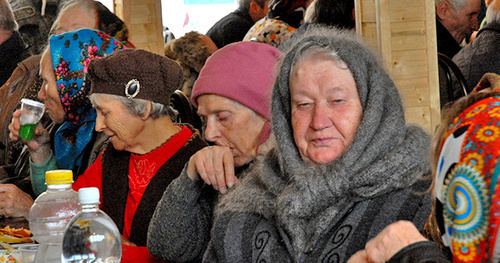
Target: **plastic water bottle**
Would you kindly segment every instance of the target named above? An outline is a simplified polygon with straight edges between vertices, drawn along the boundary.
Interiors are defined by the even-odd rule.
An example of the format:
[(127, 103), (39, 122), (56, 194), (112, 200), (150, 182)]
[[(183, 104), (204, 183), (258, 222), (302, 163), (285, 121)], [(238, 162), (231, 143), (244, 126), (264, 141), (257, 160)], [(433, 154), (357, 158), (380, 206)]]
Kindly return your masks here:
[(103, 262), (116, 263), (120, 262), (122, 254), (121, 241), (121, 235), (116, 225), (110, 217), (99, 209), (99, 192), (98, 188), (92, 187), (87, 188), (81, 188), (78, 193), (81, 210), (68, 224), (64, 234), (63, 243), (63, 257), (65, 262)]
[(41, 263), (62, 262), (62, 243), (64, 231), (67, 225), (74, 216), (79, 212), (78, 199), (77, 193), (72, 189), (73, 175), (72, 170), (54, 170), (46, 172), (46, 177), (47, 191), (41, 194), (35, 201), (29, 213), (29, 225), (33, 235), (33, 239), (37, 241), (39, 245), (35, 258), (35, 263)]

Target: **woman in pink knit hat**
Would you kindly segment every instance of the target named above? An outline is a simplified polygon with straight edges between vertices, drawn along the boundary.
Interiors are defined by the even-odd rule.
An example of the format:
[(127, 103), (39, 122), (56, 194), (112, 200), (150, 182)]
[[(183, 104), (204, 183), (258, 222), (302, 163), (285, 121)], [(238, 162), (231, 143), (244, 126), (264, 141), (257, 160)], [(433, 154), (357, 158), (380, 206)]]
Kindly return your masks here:
[(263, 156), (275, 145), (271, 130), (270, 117), (270, 96), (275, 77), (275, 66), (281, 54), (279, 50), (267, 44), (252, 42), (238, 42), (226, 46), (213, 54), (207, 61), (194, 85), (191, 100), (205, 124), (203, 137), (215, 145), (204, 148), (193, 155), (180, 176), (168, 187), (156, 209), (148, 231), (148, 249), (154, 255), (167, 260), (182, 262), (201, 259), (208, 243), (210, 236), (212, 209), (217, 201), (218, 193), (226, 194), (238, 182), (253, 165), (258, 156)]

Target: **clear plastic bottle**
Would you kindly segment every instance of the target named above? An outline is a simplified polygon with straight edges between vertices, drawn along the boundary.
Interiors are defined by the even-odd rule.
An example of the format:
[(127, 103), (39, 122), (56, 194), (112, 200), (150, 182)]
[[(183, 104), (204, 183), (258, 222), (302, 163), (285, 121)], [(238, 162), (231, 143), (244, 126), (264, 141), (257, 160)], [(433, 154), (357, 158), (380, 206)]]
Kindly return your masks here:
[(37, 241), (39, 245), (35, 258), (35, 263), (41, 263), (62, 262), (62, 241), (65, 228), (69, 221), (78, 213), (80, 209), (78, 205), (78, 194), (72, 189), (73, 175), (72, 170), (54, 170), (46, 172), (46, 177), (47, 191), (41, 194), (35, 201), (29, 213), (29, 225), (33, 235), (33, 239)]
[(78, 193), (81, 210), (69, 223), (65, 231), (63, 241), (63, 257), (65, 262), (107, 262), (109, 263), (120, 262), (122, 253), (121, 244), (121, 236), (117, 227), (111, 218), (99, 209), (99, 192), (98, 188), (92, 187), (87, 188), (81, 188)]

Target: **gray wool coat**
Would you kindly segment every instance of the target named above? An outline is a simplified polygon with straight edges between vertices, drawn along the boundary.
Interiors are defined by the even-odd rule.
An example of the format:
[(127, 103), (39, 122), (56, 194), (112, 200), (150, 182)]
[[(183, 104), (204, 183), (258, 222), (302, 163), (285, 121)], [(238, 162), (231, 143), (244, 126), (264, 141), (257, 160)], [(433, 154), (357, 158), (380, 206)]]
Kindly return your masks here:
[[(418, 229), (422, 229), (431, 210), (430, 192), (426, 192), (431, 180), (425, 180), (430, 173), (429, 155), (430, 151), (430, 137), (419, 127), (405, 124), (403, 107), (398, 90), (378, 59), (354, 34), (324, 27), (312, 27), (303, 34), (295, 37), (284, 48), (285, 54), (274, 86), (272, 98), (272, 121), (277, 147), (266, 156), (264, 161), (247, 175), (234, 190), (221, 198), (215, 210), (210, 240), (203, 262), (346, 262), (352, 254), (363, 248), (367, 242), (388, 225), (399, 220), (408, 220), (414, 223)], [(303, 161), (295, 144), (291, 122), (290, 92), (289, 81), (295, 59), (312, 48), (325, 49), (330, 52), (334, 52), (346, 63), (356, 82), (362, 107), (363, 116), (354, 140), (343, 156), (326, 164), (309, 165)]]

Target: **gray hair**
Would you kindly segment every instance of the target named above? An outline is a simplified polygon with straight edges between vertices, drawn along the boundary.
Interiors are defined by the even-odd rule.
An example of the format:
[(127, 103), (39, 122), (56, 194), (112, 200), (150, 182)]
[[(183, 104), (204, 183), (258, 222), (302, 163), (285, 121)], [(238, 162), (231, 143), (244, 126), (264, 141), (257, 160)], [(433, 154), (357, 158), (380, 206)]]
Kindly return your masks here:
[(95, 95), (104, 95), (108, 96), (113, 99), (120, 100), (125, 106), (129, 111), (132, 114), (139, 117), (144, 117), (147, 108), (147, 104), (151, 102), (151, 110), (149, 116), (153, 119), (157, 119), (164, 116), (169, 116), (173, 120), (177, 117), (178, 113), (175, 109), (173, 109), (170, 105), (166, 106), (162, 104), (146, 100), (140, 99), (129, 99), (125, 97), (116, 95), (106, 94), (90, 94), (89, 98), (93, 106), (95, 107), (100, 105), (99, 97)]
[[(335, 61), (338, 67), (345, 70), (349, 69), (348, 65), (342, 59), (335, 50), (330, 47), (319, 45), (317, 43), (311, 42), (309, 46), (307, 43), (299, 50), (295, 54), (293, 58), (290, 73), (294, 71), (294, 68), (304, 60), (313, 56), (318, 56)], [(290, 76), (291, 78), (291, 73)]]
[(486, 14), (486, 21), (489, 23), (500, 24), (500, 2), (498, 3), (496, 3), (500, 0), (496, 0), (491, 3), (487, 9)]
[(238, 0), (238, 2), (239, 8), (246, 12), (248, 12), (249, 11), (251, 2), (255, 2), (262, 8), (264, 8), (267, 0)]
[(15, 19), (12, 9), (7, 0), (0, 0), (0, 29), (8, 31), (17, 31), (18, 29), (18, 25)]
[(79, 9), (84, 12), (87, 12), (93, 16), (94, 16), (96, 21), (98, 19), (95, 5), (93, 1), (83, 0), (74, 0), (72, 1), (68, 1), (63, 4), (60, 11), (59, 12), (55, 21), (54, 21), (50, 30), (50, 35), (52, 35), (56, 34), (56, 31), (60, 25), (60, 19), (61, 15), (67, 12), (75, 9)]
[(440, 3), (445, 1), (449, 2), (452, 7), (454, 10), (458, 10), (458, 9), (463, 7), (466, 6), (466, 0), (435, 0), (435, 6), (437, 7)]

